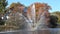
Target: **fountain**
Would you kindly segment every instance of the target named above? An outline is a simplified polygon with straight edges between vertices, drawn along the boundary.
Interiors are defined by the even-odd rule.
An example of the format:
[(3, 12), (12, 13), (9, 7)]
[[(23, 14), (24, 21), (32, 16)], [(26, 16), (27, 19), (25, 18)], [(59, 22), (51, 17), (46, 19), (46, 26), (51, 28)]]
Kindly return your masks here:
[(44, 11), (43, 14), (42, 12), (40, 16), (39, 14), (39, 18), (40, 18), (37, 22), (36, 18), (36, 14), (34, 13), (36, 13), (35, 9), (35, 5), (34, 3), (31, 9), (31, 13), (32, 17), (30, 18), (29, 14), (28, 17), (29, 20), (27, 21), (31, 21), (27, 23), (30, 25), (27, 25), (29, 30), (35, 31), (36, 30), (44, 28), (48, 28), (46, 24), (46, 20), (45, 15), (46, 11)]
[[(41, 34), (39, 33), (47, 34), (51, 34), (47, 32), (49, 32), (49, 28), (47, 27), (46, 20), (46, 13), (45, 15), (46, 11), (45, 11), (40, 14), (39, 14), (38, 18), (39, 20), (36, 19), (36, 10), (35, 12), (36, 8), (35, 10), (35, 5), (34, 3), (31, 9), (31, 15), (33, 16), (30, 17), (29, 13), (26, 18), (22, 13), (17, 12), (15, 13), (16, 14), (12, 13), (12, 17), (10, 14), (10, 18), (6, 20), (6, 23), (5, 24), (7, 25), (3, 26), (3, 29), (5, 29), (5, 31), (3, 30), (5, 32), (0, 32), (1, 33), (3, 33), (6, 34), (4, 33), (9, 34), (18, 34), (16, 33), (21, 34)], [(55, 33), (57, 32), (52, 32)], [(39, 10), (40, 10), (40, 9), (39, 8)], [(2, 17), (2, 19), (3, 19), (3, 18)], [(2, 28), (1, 27), (1, 29), (2, 29)], [(43, 31), (42, 32), (42, 30), (43, 30)]]

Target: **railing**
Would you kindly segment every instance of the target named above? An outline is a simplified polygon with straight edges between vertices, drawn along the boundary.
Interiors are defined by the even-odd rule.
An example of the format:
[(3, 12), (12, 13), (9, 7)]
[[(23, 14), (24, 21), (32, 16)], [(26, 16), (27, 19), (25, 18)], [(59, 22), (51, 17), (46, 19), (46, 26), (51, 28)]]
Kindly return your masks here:
[(60, 28), (50, 28), (49, 30), (45, 29), (47, 30), (39, 30), (33, 31), (21, 30), (9, 31), (0, 32), (0, 34), (60, 34)]

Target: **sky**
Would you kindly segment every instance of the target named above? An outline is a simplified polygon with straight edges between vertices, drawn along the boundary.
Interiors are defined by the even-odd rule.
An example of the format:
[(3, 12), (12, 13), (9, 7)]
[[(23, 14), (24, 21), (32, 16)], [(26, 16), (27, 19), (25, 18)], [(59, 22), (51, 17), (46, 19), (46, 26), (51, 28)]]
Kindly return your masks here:
[(28, 6), (35, 2), (47, 3), (50, 7), (51, 5), (52, 10), (50, 10), (50, 12), (59, 11), (60, 11), (60, 0), (7, 0), (8, 2), (8, 8), (12, 3), (21, 2), (19, 3), (26, 5), (24, 6)]

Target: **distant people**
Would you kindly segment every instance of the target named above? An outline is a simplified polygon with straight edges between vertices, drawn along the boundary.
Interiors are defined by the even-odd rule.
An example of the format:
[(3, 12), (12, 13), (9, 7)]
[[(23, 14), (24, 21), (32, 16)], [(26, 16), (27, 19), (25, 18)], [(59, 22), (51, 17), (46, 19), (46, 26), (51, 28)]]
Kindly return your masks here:
[(56, 28), (57, 26), (58, 17), (56, 16), (51, 15), (50, 18), (50, 28)]

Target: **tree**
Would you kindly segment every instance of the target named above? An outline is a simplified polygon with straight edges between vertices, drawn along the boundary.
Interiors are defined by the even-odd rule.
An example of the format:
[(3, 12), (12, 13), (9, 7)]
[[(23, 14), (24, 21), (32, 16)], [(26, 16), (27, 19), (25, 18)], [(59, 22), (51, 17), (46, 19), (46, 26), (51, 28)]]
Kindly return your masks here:
[(50, 18), (50, 27), (52, 28), (56, 28), (57, 27), (58, 17), (53, 15), (51, 15)]
[(46, 11), (46, 15), (49, 16), (50, 15), (48, 10), (52, 8), (47, 4), (45, 3), (41, 3), (37, 2), (32, 4), (28, 7), (27, 12), (27, 13), (30, 17), (31, 19), (33, 15), (33, 12), (32, 14), (33, 9), (32, 8), (34, 4), (35, 6), (35, 12), (36, 10), (35, 14), (35, 18), (37, 23), (40, 19), (41, 14), (45, 11)]
[(3, 25), (4, 23), (4, 22), (1, 17), (3, 16), (1, 15), (5, 13), (4, 12), (8, 3), (7, 2), (6, 0), (0, 0), (0, 25)]
[(17, 12), (18, 13), (11, 13), (10, 17), (7, 21), (6, 19), (5, 25), (6, 23), (6, 26), (9, 26), (6, 28), (10, 28), (5, 30), (11, 30), (9, 29), (13, 30), (20, 29), (24, 29), (26, 27), (25, 24), (26, 23), (27, 23), (22, 15), (23, 14), (21, 14)]
[(12, 3), (10, 6), (10, 8), (14, 11), (18, 11), (21, 10), (17, 7), (23, 7), (21, 6), (26, 7), (24, 5), (18, 2), (16, 3)]
[(58, 11), (56, 11), (50, 14), (57, 16), (58, 18), (58, 23), (60, 23), (60, 12)]
[(0, 0), (0, 13), (4, 13), (5, 10), (7, 5), (8, 4), (6, 0)]

